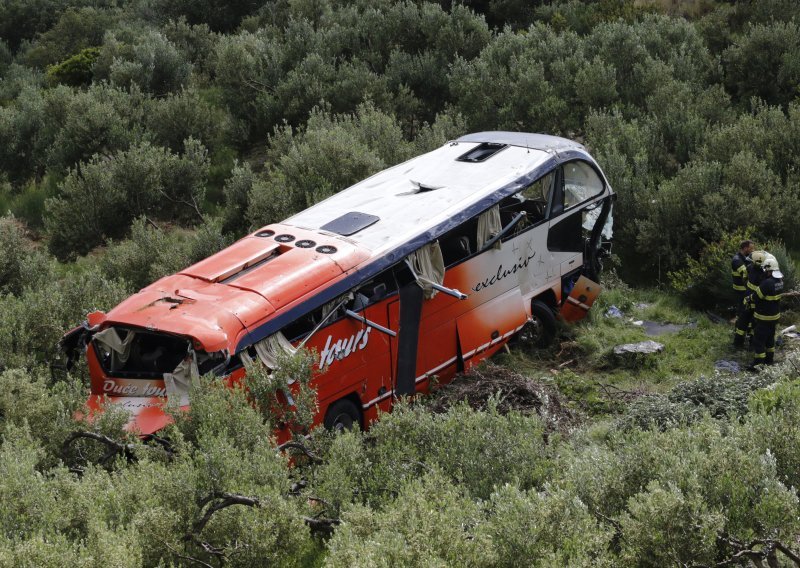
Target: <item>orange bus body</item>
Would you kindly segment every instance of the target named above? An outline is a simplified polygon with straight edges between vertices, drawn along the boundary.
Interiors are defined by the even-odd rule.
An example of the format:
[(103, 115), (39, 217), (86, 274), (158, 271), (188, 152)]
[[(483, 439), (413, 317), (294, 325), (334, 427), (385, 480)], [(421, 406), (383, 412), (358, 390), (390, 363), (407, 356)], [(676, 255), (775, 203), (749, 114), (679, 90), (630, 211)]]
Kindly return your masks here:
[[(156, 432), (170, 422), (163, 405), (168, 397), (186, 395), (178, 386), (201, 372), (211, 372), (232, 383), (242, 379), (247, 362), (264, 358), (262, 347), (279, 336), (295, 346), (301, 343), (317, 352), (314, 385), (320, 406), (316, 422), (322, 424), (331, 405), (345, 399), (358, 410), (360, 423), (365, 426), (389, 409), (397, 396), (428, 390), (433, 379), (443, 383), (498, 351), (512, 336), (536, 318), (543, 304), (556, 313), (580, 275), (596, 279), (603, 235), (609, 236), (612, 191), (601, 171), (582, 146), (562, 138), (511, 133), (482, 133), (466, 136), (431, 153), (386, 170), (285, 221), (262, 228), (207, 259), (145, 287), (107, 313), (91, 313), (85, 323), (65, 337), (66, 343), (86, 354), (91, 380), (90, 410), (100, 412), (104, 403), (118, 404), (131, 413), (129, 428), (144, 435)], [(425, 279), (406, 260), (428, 245), (440, 255), (446, 268), (433, 298), (421, 296)], [(500, 223), (486, 242), (477, 232), (493, 210)]]

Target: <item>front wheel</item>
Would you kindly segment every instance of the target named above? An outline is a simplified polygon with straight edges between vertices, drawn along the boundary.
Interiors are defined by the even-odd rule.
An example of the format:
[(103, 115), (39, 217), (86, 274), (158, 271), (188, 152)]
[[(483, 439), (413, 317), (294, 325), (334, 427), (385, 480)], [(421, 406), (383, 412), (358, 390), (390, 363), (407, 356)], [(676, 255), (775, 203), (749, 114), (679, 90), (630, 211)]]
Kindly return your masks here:
[(522, 343), (537, 348), (544, 348), (550, 346), (553, 342), (555, 338), (557, 328), (555, 314), (549, 306), (540, 300), (533, 300), (531, 307), (532, 319), (520, 330), (518, 340)]
[(340, 399), (329, 406), (324, 419), (324, 427), (335, 432), (340, 432), (357, 428), (361, 428), (361, 415), (357, 406), (350, 399)]

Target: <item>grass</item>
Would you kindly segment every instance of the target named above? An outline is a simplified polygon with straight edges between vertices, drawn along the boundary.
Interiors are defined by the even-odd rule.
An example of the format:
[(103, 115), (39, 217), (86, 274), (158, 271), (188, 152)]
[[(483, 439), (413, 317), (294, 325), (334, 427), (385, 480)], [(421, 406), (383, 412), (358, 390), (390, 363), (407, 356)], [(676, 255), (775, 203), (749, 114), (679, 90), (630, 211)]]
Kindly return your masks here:
[[(751, 362), (752, 353), (732, 350), (732, 323), (711, 321), (706, 314), (687, 308), (678, 295), (653, 289), (632, 289), (622, 286), (602, 292), (585, 321), (563, 328), (561, 336), (551, 349), (531, 353), (521, 348), (512, 348), (511, 352), (497, 356), (498, 362), (539, 380), (552, 381), (574, 405), (595, 416), (601, 416), (622, 411), (633, 396), (649, 393), (666, 393), (680, 382), (711, 376), (716, 372), (713, 364), (720, 359), (733, 360), (744, 366)], [(636, 343), (652, 339), (664, 345), (664, 351), (630, 363), (622, 363), (613, 356), (613, 348), (624, 343)], [(643, 328), (633, 323), (638, 320), (691, 325), (679, 331), (655, 337), (648, 337)], [(800, 313), (786, 313), (781, 324), (800, 323)], [(622, 319), (605, 316), (612, 305), (624, 311)], [(781, 358), (780, 349), (776, 358)]]

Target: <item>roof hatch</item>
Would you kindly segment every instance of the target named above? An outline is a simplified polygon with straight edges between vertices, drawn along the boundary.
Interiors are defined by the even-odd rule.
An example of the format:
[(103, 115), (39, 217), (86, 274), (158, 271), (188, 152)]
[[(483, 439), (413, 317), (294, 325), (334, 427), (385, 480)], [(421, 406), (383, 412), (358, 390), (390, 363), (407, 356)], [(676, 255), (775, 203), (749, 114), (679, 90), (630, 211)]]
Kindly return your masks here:
[(486, 142), (480, 144), (457, 158), (457, 161), (475, 163), (482, 162), (490, 158), (508, 146), (507, 144)]
[(345, 214), (321, 226), (320, 230), (332, 232), (344, 236), (350, 236), (374, 224), (381, 219), (377, 216), (354, 211)]

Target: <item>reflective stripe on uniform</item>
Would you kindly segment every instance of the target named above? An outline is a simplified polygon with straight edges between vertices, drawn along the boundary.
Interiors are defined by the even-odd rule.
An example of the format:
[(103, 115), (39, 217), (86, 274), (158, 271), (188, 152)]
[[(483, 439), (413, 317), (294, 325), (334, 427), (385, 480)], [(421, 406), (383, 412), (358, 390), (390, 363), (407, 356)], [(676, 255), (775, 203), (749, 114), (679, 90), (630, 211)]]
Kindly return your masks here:
[(773, 347), (769, 347), (766, 349), (767, 353), (773, 353), (775, 352), (775, 348)]
[(756, 312), (754, 315), (755, 318), (760, 320), (763, 321), (776, 321), (780, 318), (780, 314), (770, 315), (766, 315), (760, 314)]
[(738, 291), (746, 291), (746, 290), (745, 286), (733, 284), (733, 290)]
[(768, 296), (763, 296), (763, 300), (764, 299), (768, 301), (778, 301), (782, 298), (781, 297), (780, 295), (771, 295), (773, 296), (766, 295)]
[(746, 334), (745, 330), (736, 328), (738, 329), (735, 330), (735, 334), (744, 336)]
[(747, 286), (750, 290), (755, 291), (759, 289), (758, 285), (753, 284), (753, 283), (749, 281), (747, 282)]
[(755, 359), (759, 359), (766, 358), (766, 353), (755, 353), (754, 356)]

